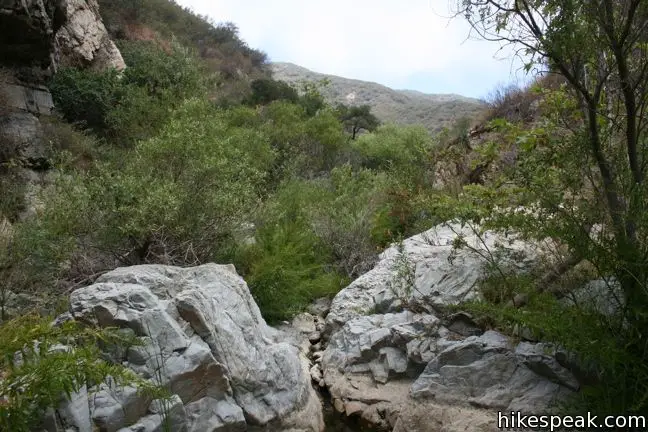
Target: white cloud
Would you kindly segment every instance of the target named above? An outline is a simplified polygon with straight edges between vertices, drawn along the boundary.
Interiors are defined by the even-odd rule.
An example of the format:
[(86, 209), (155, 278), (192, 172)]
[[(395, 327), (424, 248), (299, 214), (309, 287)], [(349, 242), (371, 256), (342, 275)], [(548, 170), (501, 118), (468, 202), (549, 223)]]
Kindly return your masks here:
[[(239, 27), (241, 36), (251, 46), (266, 51), (273, 61), (289, 61), (319, 72), (378, 82), (393, 87), (401, 87), (414, 82), (411, 77), (427, 75), (437, 77), (439, 83), (453, 83), (452, 91), (482, 97), (498, 82), (512, 81), (510, 61), (498, 61), (494, 57), (498, 49), (497, 44), (466, 39), (469, 33), (469, 25), (460, 18), (449, 20), (449, 6), (455, 0), (410, 0), (406, 2), (394, 0), (328, 0), (324, 1), (302, 0), (178, 0), (180, 4), (191, 8), (199, 13), (208, 15), (218, 22), (232, 21)], [(445, 89), (427, 86), (440, 93)], [(468, 82), (457, 82), (459, 78)]]

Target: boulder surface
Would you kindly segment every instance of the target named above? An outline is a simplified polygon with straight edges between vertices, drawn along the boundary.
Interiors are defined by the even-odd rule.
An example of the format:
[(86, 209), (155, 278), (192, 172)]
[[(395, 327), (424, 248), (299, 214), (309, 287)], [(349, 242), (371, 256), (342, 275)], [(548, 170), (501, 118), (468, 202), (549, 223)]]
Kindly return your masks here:
[(188, 431), (290, 430), (320, 432), (323, 428), (321, 404), (311, 385), (307, 361), (290, 339), (266, 324), (245, 283), (232, 266), (208, 264), (191, 268), (151, 265), (120, 268), (103, 275), (93, 285), (75, 290), (70, 296), (70, 313), (74, 319), (102, 326), (117, 326), (135, 334), (143, 343), (124, 352), (112, 353), (116, 360), (144, 377), (167, 387), (173, 395), (171, 401), (149, 401), (132, 389), (115, 389), (107, 383), (88, 389), (89, 411), (92, 421), (101, 431), (140, 432), (157, 430), (165, 420), (174, 424), (172, 430)]
[[(580, 388), (575, 376), (558, 360), (565, 357), (550, 345), (514, 340), (496, 331), (483, 331), (466, 312), (448, 313), (447, 306), (479, 298), (478, 283), (485, 273), (485, 256), (502, 244), (509, 252), (502, 256), (502, 264), (524, 271), (540, 256), (541, 250), (533, 245), (489, 232), (477, 234), (457, 225), (445, 224), (406, 240), (400, 246), (387, 249), (373, 269), (353, 282), (333, 299), (323, 335), (329, 342), (324, 351), (314, 355), (320, 369), (310, 373), (319, 380), (321, 375), (337, 410), (359, 418), (360, 422), (382, 430), (411, 431), (436, 431), (497, 430), (497, 412), (521, 411), (525, 413), (542, 413)], [(468, 247), (457, 249), (452, 245), (459, 234)]]

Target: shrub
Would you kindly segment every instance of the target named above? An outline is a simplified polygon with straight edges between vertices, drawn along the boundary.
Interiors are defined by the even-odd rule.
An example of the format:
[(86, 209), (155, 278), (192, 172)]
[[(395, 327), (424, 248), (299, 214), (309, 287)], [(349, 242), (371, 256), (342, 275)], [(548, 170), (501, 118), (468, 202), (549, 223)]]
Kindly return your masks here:
[(487, 121), (498, 118), (505, 119), (512, 122), (528, 121), (532, 120), (535, 112), (533, 104), (540, 99), (539, 95), (531, 86), (524, 88), (512, 84), (507, 86), (501, 85), (495, 88), (489, 95), (486, 100), (489, 110), (484, 121)]
[(252, 106), (261, 105), (265, 105), (276, 100), (284, 100), (295, 103), (300, 99), (296, 90), (288, 84), (284, 82), (271, 79), (264, 78), (255, 80), (251, 84), (252, 93), (245, 103)]
[(121, 84), (119, 80), (118, 72), (114, 70), (102, 72), (97, 72), (72, 68), (62, 68), (54, 76), (49, 84), (52, 95), (57, 108), (68, 122), (80, 124), (83, 128), (88, 128), (99, 134), (104, 133), (109, 127), (108, 114), (117, 102), (117, 90)]
[(26, 190), (25, 179), (19, 174), (19, 169), (0, 165), (0, 221), (3, 217), (13, 222), (17, 221), (20, 213), (25, 210), (25, 198)]
[(408, 126), (382, 125), (374, 133), (362, 135), (352, 144), (354, 150), (359, 154), (361, 165), (368, 168), (389, 172), (391, 176), (398, 179), (408, 186), (426, 185), (432, 166), (429, 155), (433, 146), (433, 142), (428, 132), (422, 126)]
[(256, 237), (256, 244), (245, 247), (239, 252), (238, 260), (255, 299), (266, 319), (271, 322), (288, 319), (303, 309), (315, 298), (334, 295), (345, 283), (344, 278), (328, 268), (328, 250), (303, 221), (283, 221), (280, 225), (261, 227)]
[(109, 377), (120, 385), (136, 385), (151, 398), (165, 395), (161, 389), (138, 377), (131, 371), (120, 365), (110, 364), (103, 359), (97, 345), (99, 341), (123, 345), (135, 343), (114, 329), (106, 329), (98, 330), (81, 326), (73, 321), (56, 326), (52, 325), (50, 318), (43, 318), (33, 315), (27, 315), (0, 325), (0, 430), (16, 432), (29, 432), (38, 426), (44, 412), (47, 408), (58, 405), (62, 398), (80, 390), (84, 385), (103, 381)]
[(60, 70), (52, 79), (50, 86), (56, 105), (67, 121), (78, 123), (84, 128), (88, 128), (98, 135), (110, 138), (111, 142), (129, 146), (140, 140), (149, 138), (155, 134), (160, 126), (168, 120), (171, 113), (186, 99), (203, 96), (209, 83), (209, 78), (199, 60), (186, 49), (177, 44), (172, 44), (172, 50), (168, 53), (153, 42), (141, 41), (119, 43), (125, 60), (129, 66), (121, 75), (116, 71), (99, 72), (69, 68)]
[(80, 247), (100, 251), (127, 265), (151, 262), (186, 265), (215, 259), (220, 249), (225, 247), (243, 219), (256, 203), (264, 178), (265, 170), (274, 156), (265, 137), (251, 130), (228, 126), (224, 115), (203, 101), (194, 100), (186, 103), (174, 116), (157, 137), (140, 143), (131, 153), (120, 153), (115, 161), (98, 163), (90, 173), (72, 173), (60, 178), (41, 218), (34, 221), (23, 242), (34, 250), (27, 264), (40, 268), (53, 279), (61, 266)]

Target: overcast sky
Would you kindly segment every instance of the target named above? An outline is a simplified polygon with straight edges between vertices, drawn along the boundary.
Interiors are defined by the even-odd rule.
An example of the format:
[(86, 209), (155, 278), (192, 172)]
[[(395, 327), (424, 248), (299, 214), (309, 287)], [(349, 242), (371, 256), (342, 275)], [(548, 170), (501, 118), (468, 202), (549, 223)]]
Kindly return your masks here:
[(485, 97), (497, 84), (523, 81), (525, 76), (518, 62), (511, 62), (510, 50), (498, 52), (499, 44), (472, 39), (468, 40), (469, 28), (463, 18), (449, 19), (450, 13), (449, 7), (454, 0), (194, 0), (175, 0), (180, 4), (220, 22), (231, 21), (239, 27), (241, 37), (252, 47), (265, 51), (272, 61), (291, 62), (318, 72), (374, 82), (398, 89), (413, 89), (428, 93), (454, 93), (475, 97)]

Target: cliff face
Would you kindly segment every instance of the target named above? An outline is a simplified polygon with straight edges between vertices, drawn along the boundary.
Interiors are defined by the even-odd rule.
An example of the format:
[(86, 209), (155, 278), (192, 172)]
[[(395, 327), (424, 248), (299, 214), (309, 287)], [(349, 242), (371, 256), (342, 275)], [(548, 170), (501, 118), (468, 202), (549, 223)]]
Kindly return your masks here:
[(126, 65), (119, 51), (110, 37), (102, 21), (97, 0), (58, 0), (58, 10), (65, 19), (64, 23), (56, 33), (55, 41), (61, 55), (60, 59), (61, 64), (93, 68), (99, 70), (114, 68), (120, 70), (124, 69)]
[(14, 178), (25, 190), (25, 210), (20, 218), (33, 214), (39, 203), (35, 202), (36, 191), (45, 185), (50, 165), (48, 138), (42, 126), (40, 117), (50, 115), (53, 108), (53, 101), (45, 82), (60, 66), (86, 67), (101, 70), (112, 68), (123, 70), (126, 66), (119, 51), (109, 36), (99, 14), (99, 8), (96, 0), (0, 0), (0, 105), (0, 178)]
[(27, 82), (41, 81), (61, 64), (89, 67), (103, 69), (111, 67), (122, 69), (126, 67), (119, 51), (110, 39), (99, 14), (99, 8), (96, 0), (0, 0), (0, 26), (3, 30), (0, 37), (0, 66), (14, 70), (17, 79)]

